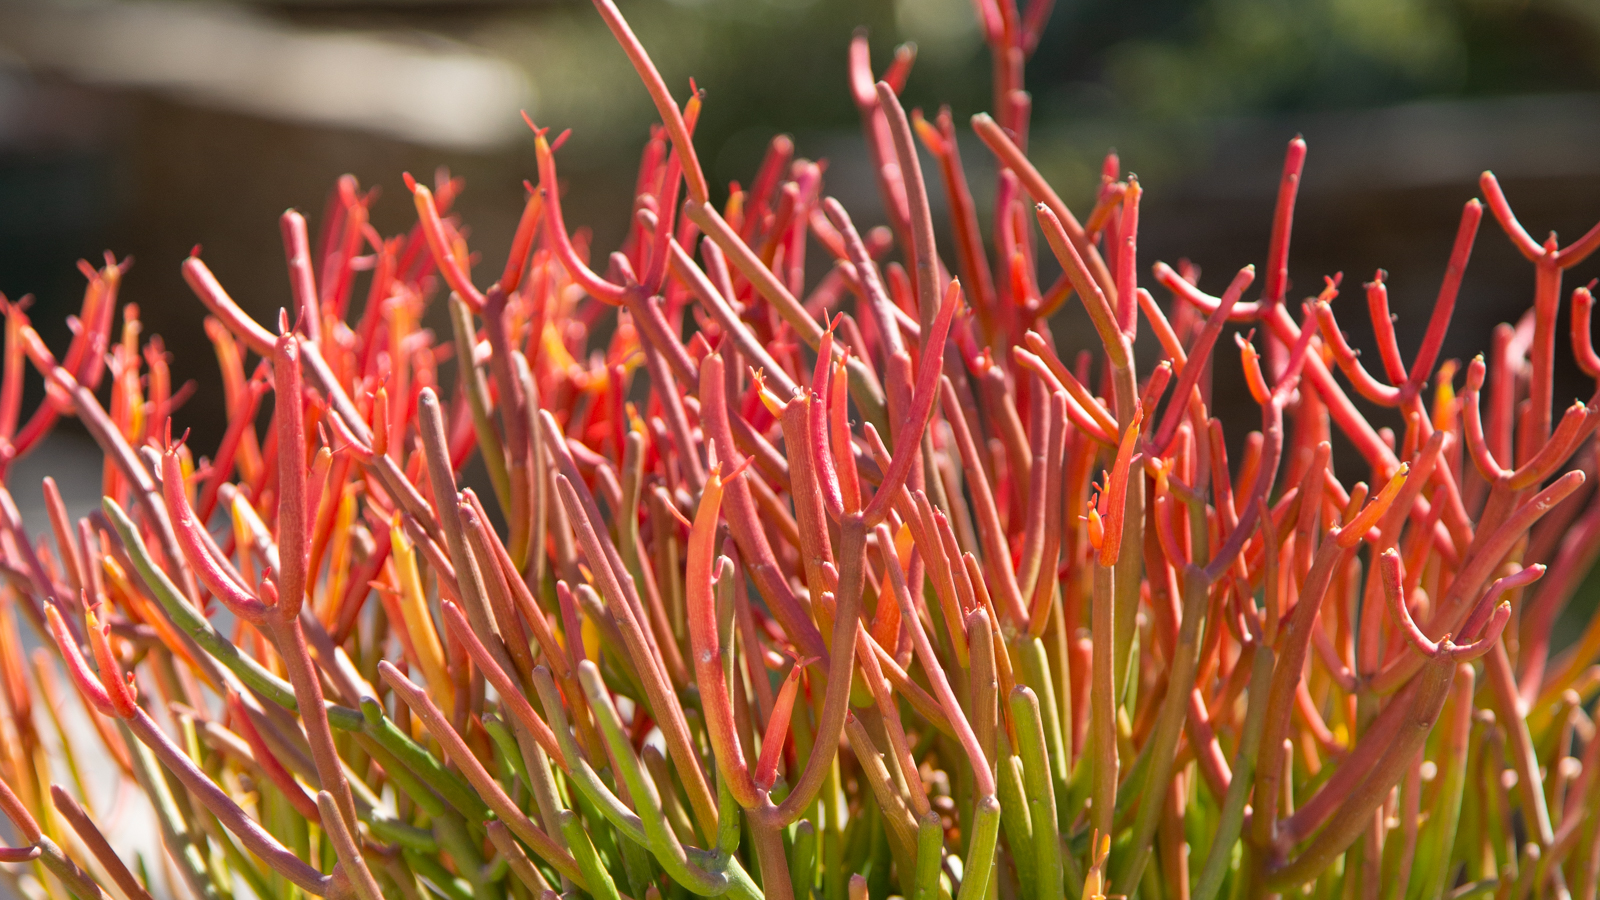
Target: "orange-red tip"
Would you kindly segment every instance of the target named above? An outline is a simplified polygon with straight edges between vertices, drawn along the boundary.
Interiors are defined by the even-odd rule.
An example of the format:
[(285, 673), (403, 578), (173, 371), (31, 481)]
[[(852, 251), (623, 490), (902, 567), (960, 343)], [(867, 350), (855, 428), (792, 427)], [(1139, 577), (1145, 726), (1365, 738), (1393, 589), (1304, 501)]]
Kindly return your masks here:
[(747, 456), (731, 469), (726, 476), (721, 478), (722, 483), (726, 484), (740, 477), (743, 473), (754, 461), (754, 456)]
[(1095, 502), (1091, 500), (1088, 507), (1087, 515), (1080, 518), (1087, 523), (1089, 541), (1093, 548), (1098, 551), (1104, 546), (1104, 526), (1102, 518), (1095, 506)]

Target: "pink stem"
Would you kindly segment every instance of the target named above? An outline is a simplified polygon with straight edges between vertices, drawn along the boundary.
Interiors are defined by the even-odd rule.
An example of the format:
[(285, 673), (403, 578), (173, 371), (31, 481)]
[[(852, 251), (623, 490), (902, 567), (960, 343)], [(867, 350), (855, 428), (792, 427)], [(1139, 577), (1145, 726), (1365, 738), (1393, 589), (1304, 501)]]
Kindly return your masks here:
[(1402, 389), (1402, 403), (1418, 394), (1424, 381), (1430, 378), (1444, 340), (1482, 215), (1482, 204), (1473, 198), (1466, 203), (1440, 291), (1421, 346), (1411, 368), (1411, 373)]
[(697, 158), (684, 117), (647, 52), (632, 31), (612, 0), (593, 0), (594, 5), (635, 68), (657, 108), (670, 136), (692, 199), (703, 204), (709, 201), (709, 191), (706, 179)]

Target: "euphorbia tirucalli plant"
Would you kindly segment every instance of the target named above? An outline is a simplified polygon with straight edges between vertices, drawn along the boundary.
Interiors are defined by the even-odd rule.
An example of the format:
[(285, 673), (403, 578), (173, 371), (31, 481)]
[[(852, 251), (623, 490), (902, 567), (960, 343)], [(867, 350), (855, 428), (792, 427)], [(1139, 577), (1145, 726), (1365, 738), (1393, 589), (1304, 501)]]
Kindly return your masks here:
[[(51, 535), (29, 536), (2, 487), (0, 806), (14, 827), (6, 877), (22, 892), (141, 898), (155, 885), (198, 897), (495, 897), (981, 898), (1309, 896), (1595, 896), (1600, 857), (1600, 741), (1588, 711), (1600, 683), (1600, 619), (1567, 650), (1552, 652), (1552, 627), (1600, 549), (1600, 495), (1587, 486), (1600, 396), (1555, 414), (1553, 366), (1559, 340), (1599, 382), (1588, 288), (1573, 292), (1570, 335), (1558, 335), (1563, 273), (1600, 247), (1600, 227), (1567, 246), (1530, 237), (1487, 172), (1482, 201), (1535, 270), (1534, 308), (1463, 368), (1438, 358), (1483, 211), (1468, 201), (1421, 348), (1399, 350), (1381, 274), (1364, 288), (1379, 355), (1372, 369), (1351, 350), (1335, 316), (1340, 280), (1293, 308), (1286, 264), (1305, 143), (1290, 142), (1259, 296), (1247, 267), (1215, 298), (1188, 271), (1154, 265), (1165, 308), (1138, 281), (1139, 182), (1108, 158), (1094, 209), (1076, 218), (1024, 153), (1030, 108), (1021, 77), (1051, 3), (978, 2), (995, 65), (995, 112), (971, 123), (1001, 166), (988, 242), (964, 177), (952, 115), (907, 115), (897, 97), (914, 57), (904, 46), (878, 81), (864, 35), (853, 42), (849, 74), (890, 225), (863, 234), (785, 137), (775, 138), (754, 180), (715, 206), (691, 139), (701, 97), (680, 106), (610, 0), (594, 0), (661, 113), (641, 165), (627, 239), (605, 264), (564, 225), (552, 141), (535, 127), (538, 170), (503, 273), (486, 289), (449, 209), (459, 182), (411, 183), (419, 224), (388, 240), (368, 226), (369, 195), (342, 181), (315, 246), (299, 213), (281, 218), (292, 301), (271, 330), (246, 315), (197, 256), (182, 271), (206, 309), (230, 413), (221, 446), (203, 457), (176, 435), (165, 351), (116, 300), (125, 262), (92, 269), (72, 345), (58, 358), (8, 303), (0, 400), (4, 464), (34, 449), (60, 415), (76, 415), (106, 452), (103, 509), (74, 522), (47, 480)], [(153, 807), (165, 856), (129, 860), (101, 831), (81, 774), (103, 756)], [(1229, 323), (1260, 422), (1234, 463), (1206, 397)], [(1068, 301), (1084, 305), (1105, 355), (1061, 359), (1049, 317)], [(939, 253), (919, 141), (950, 203), (953, 241)], [(66, 739), (64, 670), (101, 744), (89, 752)], [(19, 428), (21, 387), (29, 364), (46, 379), (47, 399)], [(419, 326), (429, 302), (448, 303), (453, 341)], [(1154, 366), (1131, 350), (1141, 317), (1160, 345)], [(474, 456), (487, 468), (490, 497), (460, 486)], [(1363, 471), (1333, 471), (1335, 441), (1354, 446)], [(23, 655), (17, 617), (45, 636), (46, 651)], [(1349, 390), (1394, 414), (1380, 427), (1353, 405)], [(807, 252), (832, 260), (826, 276), (807, 286)], [(1040, 279), (1045, 254), (1065, 275)]]

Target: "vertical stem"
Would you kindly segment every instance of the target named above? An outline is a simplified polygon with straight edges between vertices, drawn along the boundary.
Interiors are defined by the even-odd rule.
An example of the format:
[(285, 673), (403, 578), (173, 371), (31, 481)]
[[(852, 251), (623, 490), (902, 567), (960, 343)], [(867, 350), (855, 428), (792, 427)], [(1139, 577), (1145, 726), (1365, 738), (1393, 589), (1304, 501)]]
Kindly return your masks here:
[(926, 186), (907, 116), (893, 88), (885, 82), (879, 82), (876, 87), (879, 105), (887, 118), (907, 198), (912, 244), (912, 261), (915, 273), (920, 326), (924, 335), (930, 333), (939, 298), (938, 287), (940, 264), (936, 254), (934, 230)]
[[(1126, 700), (1133, 674), (1133, 650), (1140, 597), (1140, 586), (1143, 575), (1143, 546), (1146, 480), (1142, 468), (1134, 467), (1127, 481), (1120, 551), (1115, 567), (1114, 589), (1115, 621), (1110, 623), (1115, 640), (1114, 679), (1114, 699), (1119, 704)], [(1131, 428), (1137, 428), (1138, 391), (1131, 354), (1126, 368), (1113, 368), (1112, 376), (1119, 430), (1124, 434)]]
[(1131, 860), (1123, 868), (1123, 874), (1114, 880), (1117, 892), (1132, 895), (1139, 883), (1151, 853), (1151, 846), (1169, 787), (1177, 740), (1185, 718), (1189, 697), (1195, 682), (1199, 641), (1209, 594), (1209, 582), (1198, 567), (1191, 566), (1186, 574), (1181, 622), (1177, 645), (1173, 651), (1166, 693), (1154, 731), (1147, 743), (1151, 757), (1151, 766), (1142, 782), (1142, 790), (1136, 786), (1140, 806), (1134, 829)]
[(348, 872), (336, 867), (334, 881), (346, 878), (359, 900), (382, 900), (382, 892), (367, 866), (360, 849), (343, 819), (331, 794), (325, 790), (318, 792), (317, 803), (326, 832), (335, 848), (341, 866), (348, 866)]
[[(984, 759), (993, 767), (996, 756), (996, 735), (999, 689), (996, 673), (996, 657), (992, 628), (986, 611), (980, 607), (967, 615), (966, 624), (971, 649), (969, 683), (969, 718)], [(915, 777), (914, 771), (907, 777)]]
[(437, 396), (431, 388), (424, 388), (418, 398), (418, 427), (423, 441), (438, 523), (442, 525), (449, 555), (456, 573), (456, 580), (468, 618), (479, 638), (507, 671), (518, 671), (505, 651), (500, 632), (486, 598), (487, 590), (476, 559), (469, 549), (459, 509), (459, 498), (449, 453), (442, 410)]
[(1037, 895), (1033, 828), (1022, 776), (1022, 761), (1010, 752), (1009, 746), (1004, 746), (999, 762), (1000, 770), (997, 780), (997, 796), (1002, 814), (1001, 821), (1010, 858), (1014, 867), (1021, 897), (1032, 897)]
[(939, 878), (943, 856), (943, 828), (938, 813), (931, 811), (920, 819), (917, 834), (917, 852), (913, 891), (911, 900), (938, 900), (940, 895)]
[[(338, 755), (327, 716), (320, 681), (308, 651), (304, 634), (298, 617), (288, 620), (275, 615), (268, 626), (293, 686), (322, 789), (333, 797), (346, 827), (351, 828), (357, 822), (353, 798)], [(279, 613), (287, 612), (280, 606)]]
[(1516, 464), (1523, 463), (1548, 441), (1551, 436), (1554, 389), (1554, 365), (1557, 319), (1559, 309), (1562, 272), (1556, 261), (1553, 245), (1547, 244), (1545, 253), (1535, 264), (1534, 335), (1530, 350), (1532, 370), (1528, 384), (1528, 396), (1531, 428), (1523, 429)]
[(450, 297), (450, 309), (458, 366), (458, 374), (471, 413), (480, 453), (502, 509), (509, 515), (512, 502), (510, 481), (503, 447), (489, 415), (487, 381), (473, 361), (473, 346), (477, 337), (470, 307), (456, 294)]
[[(1041, 900), (1059, 900), (1063, 890), (1063, 866), (1059, 828), (1057, 820), (1056, 796), (1049, 773), (1050, 768), (1037, 695), (1025, 686), (1018, 686), (1012, 690), (1009, 702), (1017, 734), (1032, 831), (1036, 896)], [(1014, 847), (1013, 851), (1020, 854), (1029, 851)]]
[(1449, 730), (1446, 734), (1438, 789), (1423, 841), (1423, 851), (1418, 855), (1427, 871), (1418, 896), (1424, 900), (1437, 900), (1442, 897), (1452, 870), (1451, 861), (1461, 815), (1471, 737), (1475, 672), (1470, 664), (1462, 664), (1457, 667), (1452, 685), (1449, 712)]
[(780, 827), (770, 826), (752, 820), (752, 838), (761, 875), (764, 900), (794, 900), (792, 879), (783, 845), (782, 833)]
[(1537, 758), (1525, 711), (1520, 701), (1505, 644), (1501, 640), (1485, 657), (1485, 666), (1497, 715), (1501, 718), (1510, 746), (1513, 765), (1518, 775), (1518, 786), (1525, 806), (1524, 813), (1530, 820), (1530, 840), (1536, 841), (1542, 849), (1548, 851), (1552, 846), (1554, 838), (1550, 815), (1547, 804), (1540, 764)]
[(1091, 629), (1093, 637), (1090, 716), (1090, 748), (1092, 755), (1092, 798), (1091, 821), (1099, 834), (1108, 835), (1112, 833), (1119, 765), (1115, 721), (1117, 703), (1113, 677), (1114, 591), (1115, 569), (1095, 563), (1091, 615)]
[(793, 853), (794, 859), (790, 867), (791, 888), (794, 896), (800, 900), (810, 900), (816, 868), (816, 850), (817, 840), (815, 826), (810, 820), (803, 820), (796, 825), (793, 843)]

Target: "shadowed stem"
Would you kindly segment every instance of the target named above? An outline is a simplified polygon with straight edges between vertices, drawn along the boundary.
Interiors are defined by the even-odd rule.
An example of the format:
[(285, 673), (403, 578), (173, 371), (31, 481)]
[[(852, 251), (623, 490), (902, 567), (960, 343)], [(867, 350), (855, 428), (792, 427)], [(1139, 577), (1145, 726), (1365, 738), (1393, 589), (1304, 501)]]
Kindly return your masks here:
[(1175, 749), (1187, 710), (1187, 703), (1195, 682), (1200, 638), (1209, 596), (1210, 583), (1198, 567), (1190, 566), (1186, 573), (1180, 630), (1170, 665), (1167, 687), (1154, 732), (1148, 739), (1148, 752), (1152, 761), (1138, 793), (1140, 806), (1134, 829), (1131, 860), (1121, 866), (1122, 874), (1112, 880), (1118, 892), (1133, 895), (1151, 855), (1151, 846), (1170, 785)]
[(866, 528), (861, 513), (844, 516), (840, 524), (839, 585), (825, 692), (813, 742), (813, 750), (788, 796), (778, 806), (765, 806), (752, 812), (753, 821), (774, 827), (785, 826), (799, 818), (817, 796), (833, 764), (848, 712), (854, 663), (853, 649), (860, 626), (860, 613), (865, 571)]
[(586, 889), (586, 883), (573, 858), (558, 844), (540, 829), (522, 812), (483, 766), (427, 694), (385, 659), (379, 663), (379, 670), (386, 682), (418, 717), (444, 749), (449, 759), (458, 766), (477, 793), (514, 834), (565, 876)]

